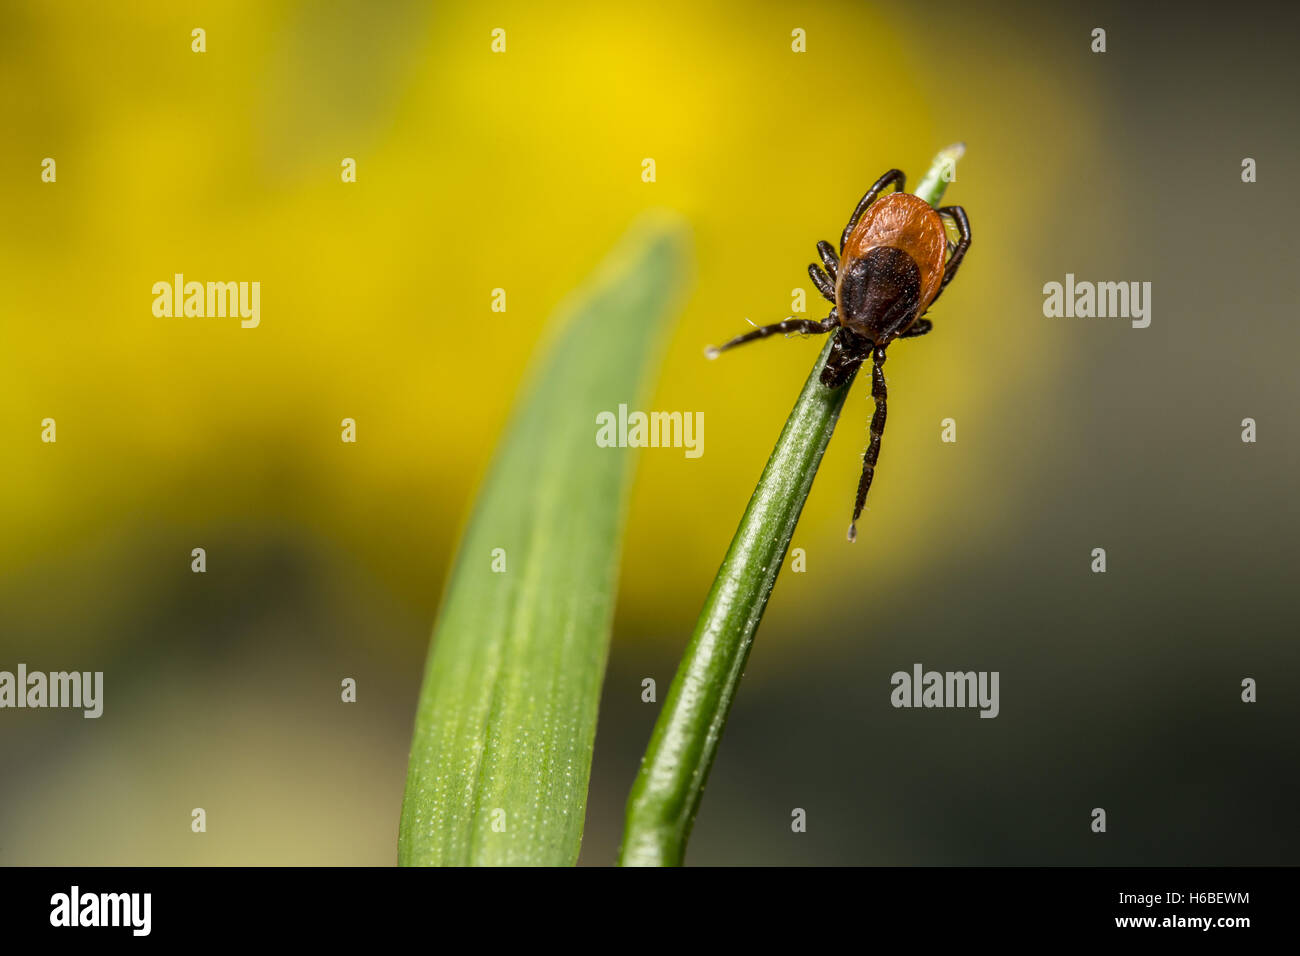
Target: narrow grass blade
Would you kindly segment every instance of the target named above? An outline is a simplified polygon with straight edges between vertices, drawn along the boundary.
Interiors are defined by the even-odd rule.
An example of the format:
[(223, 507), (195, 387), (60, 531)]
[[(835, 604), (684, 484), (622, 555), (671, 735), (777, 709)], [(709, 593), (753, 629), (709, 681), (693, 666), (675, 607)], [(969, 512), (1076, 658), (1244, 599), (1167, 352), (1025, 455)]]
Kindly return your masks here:
[[(832, 344), (828, 339), (789, 417), (746, 510), (712, 586), (665, 702), (628, 800), (621, 865), (680, 865), (708, 776), (756, 632), (823, 455), (852, 382), (831, 390), (818, 381)], [(915, 194), (937, 206), (965, 148), (959, 144), (939, 152)]]
[(399, 862), (405, 865), (572, 865), (579, 854), (600, 690), (606, 660), (633, 451), (596, 446), (597, 413), (617, 410), (620, 403), (638, 407), (657, 356), (666, 319), (678, 304), (684, 282), (688, 238), (677, 220), (660, 218), (640, 224), (568, 308), (569, 318), (533, 377), (479, 495), (445, 592), (419, 699), (399, 836)]

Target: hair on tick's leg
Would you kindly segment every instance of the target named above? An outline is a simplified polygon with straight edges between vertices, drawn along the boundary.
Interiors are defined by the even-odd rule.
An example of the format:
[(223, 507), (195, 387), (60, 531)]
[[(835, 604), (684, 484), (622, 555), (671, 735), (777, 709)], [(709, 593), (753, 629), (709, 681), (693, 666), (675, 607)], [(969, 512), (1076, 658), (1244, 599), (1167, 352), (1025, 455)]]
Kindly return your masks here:
[(848, 539), (851, 543), (856, 540), (856, 523), (862, 512), (873, 478), (879, 455), (881, 442), (886, 422), (887, 409), (886, 404), (887, 395), (886, 384), (882, 369), (886, 356), (885, 347), (874, 347), (872, 374), (873, 383), (872, 394), (875, 401), (875, 410), (870, 427), (870, 442), (864, 454), (864, 464), (859, 486), (852, 520), (848, 531)]
[(833, 309), (831, 314), (825, 319), (820, 321), (813, 320), (789, 318), (778, 323), (760, 327), (748, 333), (743, 334), (718, 347), (709, 346), (705, 351), (708, 358), (715, 358), (722, 352), (743, 344), (778, 334), (786, 334), (797, 332), (812, 334), (823, 334), (837, 327), (839, 319)]

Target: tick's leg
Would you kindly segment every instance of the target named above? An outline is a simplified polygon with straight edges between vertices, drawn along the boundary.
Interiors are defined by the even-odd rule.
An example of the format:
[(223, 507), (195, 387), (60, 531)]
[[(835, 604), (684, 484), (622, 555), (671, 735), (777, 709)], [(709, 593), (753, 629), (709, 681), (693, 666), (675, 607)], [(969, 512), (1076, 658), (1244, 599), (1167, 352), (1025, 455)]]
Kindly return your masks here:
[(840, 242), (840, 253), (842, 254), (847, 238), (863, 213), (889, 184), (895, 183), (895, 191), (902, 191), (905, 187), (905, 174), (897, 169), (891, 169), (882, 176), (868, 191), (859, 202), (843, 232)]
[(856, 523), (863, 509), (874, 475), (886, 420), (886, 384), (882, 368), (886, 355), (884, 347), (876, 347), (873, 352), (872, 384), (872, 395), (875, 401), (875, 412), (870, 425), (870, 442), (864, 454), (864, 465), (858, 489), (853, 516), (848, 533), (848, 541), (856, 541)]
[(837, 274), (839, 259), (830, 243), (823, 240), (817, 243), (817, 249), (827, 272), (831, 279), (835, 279)]
[(960, 238), (945, 266), (945, 271), (940, 290), (940, 294), (955, 275), (970, 245), (972, 236), (968, 219), (964, 209), (959, 206), (939, 207), (936, 212), (942, 216), (946, 214), (954, 221), (960, 234)]
[(825, 299), (833, 303), (835, 302), (834, 286), (830, 277), (815, 264), (810, 264), (808, 268), (809, 274), (814, 284)]
[(842, 327), (835, 335), (832, 351), (821, 373), (820, 380), (823, 385), (829, 388), (835, 388), (847, 384), (870, 352), (870, 345), (865, 339)]
[(809, 334), (822, 334), (830, 331), (838, 326), (838, 317), (833, 309), (831, 313), (826, 319), (820, 321), (804, 319), (787, 318), (781, 322), (757, 328), (750, 332), (739, 336), (719, 347), (708, 347), (705, 354), (710, 358), (716, 358), (721, 352), (749, 342), (765, 338), (777, 334), (787, 334), (797, 332)]
[(931, 321), (924, 319), (918, 319), (913, 325), (904, 332), (896, 337), (900, 339), (920, 336), (929, 332), (933, 328)]

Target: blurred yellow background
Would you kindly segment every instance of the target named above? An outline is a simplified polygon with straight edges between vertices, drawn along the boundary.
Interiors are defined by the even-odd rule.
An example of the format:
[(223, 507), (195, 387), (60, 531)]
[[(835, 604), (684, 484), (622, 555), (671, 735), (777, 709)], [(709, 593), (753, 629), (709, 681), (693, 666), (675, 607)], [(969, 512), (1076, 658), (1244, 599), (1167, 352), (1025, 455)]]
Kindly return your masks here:
[[(1190, 807), (1169, 809), (1210, 705), (1239, 765), (1219, 769), (1237, 782), (1279, 743), (1243, 720), (1233, 687), (1254, 667), (1278, 685), (1295, 657), (1276, 614), (1295, 566), (1293, 325), (1295, 242), (1273, 211), (1296, 208), (1294, 187), (1279, 181), (1300, 144), (1283, 91), (1296, 88), (1289, 58), (1251, 54), (1267, 31), (1225, 32), (1193, 13), (1175, 25), (1117, 6), (1086, 13), (1010, 5), (994, 15), (966, 5), (738, 4), (141, 3), (126, 5), (8, 3), (0, 36), (3, 341), (0, 364), (7, 483), (0, 509), (0, 668), (105, 670), (105, 717), (0, 712), (0, 863), (391, 863), (417, 680), (457, 535), (548, 317), (644, 208), (674, 208), (693, 226), (696, 272), (649, 407), (705, 413), (704, 457), (651, 449), (640, 455), (593, 783), (585, 862), (612, 861), (622, 802), (654, 714), (638, 700), (642, 674), (666, 683), (735, 524), (820, 344), (778, 339), (705, 362), (703, 346), (789, 314), (793, 289), (806, 289), (810, 317), (825, 315), (805, 272), (818, 238), (835, 241), (857, 198), (888, 167), (903, 167), (914, 187), (936, 149), (961, 138), (969, 148), (945, 200), (966, 206), (976, 238), (961, 275), (931, 315), (936, 331), (890, 350), (890, 424), (858, 546), (843, 542), (871, 410), (868, 388), (854, 388), (795, 538), (810, 572), (780, 579), (697, 831), (697, 862), (1224, 862), (1264, 862), (1278, 848), (1252, 829), (1215, 837), (1192, 857), (1172, 820), (1270, 818), (1207, 781)], [(908, 723), (886, 706), (888, 673), (914, 662), (1004, 670), (1000, 720)], [(1042, 285), (1065, 276), (1155, 283), (1153, 326), (1042, 317)], [(1119, 741), (1167, 729), (1162, 776), (1133, 787), (1155, 836), (1096, 850), (1080, 817), (1151, 760)], [(261, 281), (261, 323), (154, 317), (151, 285), (180, 271), (195, 281)], [(809, 806), (815, 825), (802, 845), (788, 834), (788, 806)], [(1240, 157), (1260, 155), (1261, 183), (1240, 183)], [(1239, 419), (1260, 419), (1259, 446), (1240, 445)], [(1105, 580), (1086, 572), (1096, 546), (1112, 553)], [(1088, 50), (1098, 19), (1110, 27), (1111, 52)], [(358, 704), (337, 703), (341, 676), (358, 678)], [(190, 808), (208, 809), (209, 833), (190, 834)], [(207, 548), (208, 574), (190, 574), (191, 548)], [(338, 441), (342, 418), (357, 420), (358, 444)], [(38, 440), (44, 417), (58, 420), (58, 444)], [(1271, 785), (1296, 796), (1295, 764)], [(42, 158), (57, 160), (57, 183), (40, 181)], [(946, 417), (957, 420), (957, 444), (938, 440)], [(356, 158), (357, 183), (340, 181), (343, 158)], [(506, 289), (508, 312), (490, 311), (493, 289)], [(806, 30), (807, 53), (791, 52), (793, 29)], [(506, 52), (491, 52), (492, 29), (506, 30)]]

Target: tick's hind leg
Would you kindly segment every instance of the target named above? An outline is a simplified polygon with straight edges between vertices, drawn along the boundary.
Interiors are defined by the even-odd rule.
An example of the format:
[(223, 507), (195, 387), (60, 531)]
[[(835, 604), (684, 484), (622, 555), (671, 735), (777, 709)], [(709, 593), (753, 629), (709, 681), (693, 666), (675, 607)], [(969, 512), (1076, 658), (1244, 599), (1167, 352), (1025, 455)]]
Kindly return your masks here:
[(822, 334), (830, 331), (838, 326), (838, 317), (834, 309), (826, 319), (820, 321), (804, 319), (787, 318), (781, 322), (757, 328), (750, 332), (739, 336), (718, 347), (708, 347), (705, 354), (710, 358), (716, 358), (721, 352), (749, 342), (765, 338), (777, 334), (787, 334), (797, 332), (809, 334)]
[(827, 272), (832, 280), (836, 278), (839, 263), (839, 259), (829, 242), (822, 240), (817, 243), (817, 249)]
[(864, 463), (857, 494), (853, 516), (848, 533), (848, 541), (856, 541), (856, 523), (863, 509), (874, 475), (886, 420), (886, 384), (882, 368), (886, 355), (884, 347), (876, 347), (873, 352), (873, 362), (872, 375), (873, 382), (872, 395), (875, 401), (875, 410), (870, 427), (870, 442), (864, 454)]
[(830, 302), (835, 303), (835, 294), (834, 283), (837, 277), (839, 261), (832, 246), (827, 241), (818, 241), (817, 248), (824, 266), (824, 270), (815, 263), (809, 266), (809, 274), (820, 293)]
[(900, 339), (904, 338), (917, 337), (932, 331), (933, 325), (929, 320), (923, 319), (918, 319), (905, 331), (896, 337)]
[(940, 289), (940, 293), (955, 276), (958, 268), (969, 248), (972, 237), (969, 221), (963, 206), (946, 206), (935, 210), (940, 216), (947, 215), (953, 220), (958, 229), (960, 238), (945, 266), (944, 275)]
[(810, 264), (808, 268), (809, 275), (818, 290), (824, 298), (833, 303), (835, 302), (834, 287), (832, 277), (828, 277), (816, 264)]

